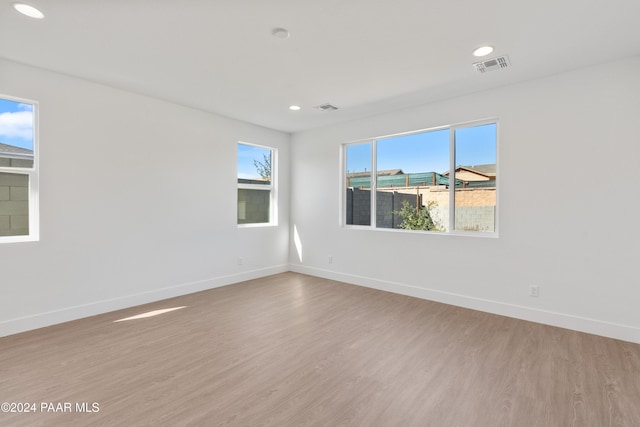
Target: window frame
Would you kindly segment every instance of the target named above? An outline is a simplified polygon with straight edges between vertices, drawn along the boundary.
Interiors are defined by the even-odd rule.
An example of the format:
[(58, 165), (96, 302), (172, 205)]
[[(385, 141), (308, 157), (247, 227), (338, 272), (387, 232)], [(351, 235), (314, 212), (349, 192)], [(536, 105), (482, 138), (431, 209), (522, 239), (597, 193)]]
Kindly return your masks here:
[(0, 173), (23, 175), (28, 177), (28, 210), (29, 234), (25, 235), (5, 236), (0, 236), (0, 244), (40, 241), (39, 206), (39, 113), (40, 110), (38, 101), (28, 99), (4, 94), (0, 94), (0, 99), (21, 103), (28, 104), (33, 107), (33, 163), (30, 168), (24, 167), (12, 167), (0, 166)]
[[(499, 205), (500, 179), (501, 175), (499, 171), (499, 144), (500, 124), (498, 118), (484, 119), (421, 129), (354, 140), (340, 144), (340, 176), (339, 223), (341, 228), (357, 230), (371, 230), (396, 233), (415, 233), (433, 235), (458, 236), (493, 238), (499, 238)], [(448, 189), (449, 197), (449, 231), (411, 230), (381, 227), (377, 227), (376, 222), (377, 214), (376, 210), (377, 172), (377, 141), (385, 139), (449, 129), (449, 176), (455, 176), (456, 160), (455, 134), (456, 130), (480, 126), (494, 124), (496, 128), (496, 182), (494, 231), (483, 232), (459, 230), (455, 230), (455, 195), (456, 187), (450, 185)], [(371, 143), (371, 152), (370, 189), (371, 193), (370, 208), (370, 225), (347, 224), (347, 197), (345, 189), (347, 188), (347, 148), (354, 145)]]
[[(235, 146), (242, 145), (260, 148), (270, 150), (271, 154), (271, 177), (270, 184), (250, 184), (237, 182), (238, 176), (238, 169), (236, 169), (236, 182), (237, 186), (236, 195), (236, 223), (239, 228), (269, 227), (278, 225), (277, 206), (277, 180), (278, 152), (277, 148), (258, 144), (250, 143), (239, 140)], [(258, 223), (238, 223), (238, 214), (239, 206), (237, 197), (239, 189), (244, 189), (266, 191), (270, 191), (269, 204), (269, 221)], [(235, 166), (238, 167), (238, 161)]]

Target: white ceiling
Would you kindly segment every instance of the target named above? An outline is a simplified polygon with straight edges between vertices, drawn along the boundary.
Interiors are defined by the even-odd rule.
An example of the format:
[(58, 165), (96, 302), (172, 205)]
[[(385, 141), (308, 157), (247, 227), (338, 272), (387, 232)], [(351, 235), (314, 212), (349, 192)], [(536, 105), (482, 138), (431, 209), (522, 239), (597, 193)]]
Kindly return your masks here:
[[(640, 0), (484, 0), (57, 0), (24, 0), (45, 12), (45, 20), (30, 19), (16, 13), (11, 6), (12, 0), (0, 0), (0, 57), (78, 77), (284, 131), (293, 132), (424, 103), (572, 69), (640, 54)], [(487, 58), (507, 54), (512, 62), (511, 68), (481, 75), (474, 72), (472, 50), (483, 44), (493, 44), (497, 50)], [(277, 39), (270, 34), (275, 27), (286, 27), (292, 35), (287, 39)], [(340, 108), (337, 112), (320, 111), (312, 107), (329, 102)], [(303, 106), (301, 112), (288, 111), (290, 103)]]

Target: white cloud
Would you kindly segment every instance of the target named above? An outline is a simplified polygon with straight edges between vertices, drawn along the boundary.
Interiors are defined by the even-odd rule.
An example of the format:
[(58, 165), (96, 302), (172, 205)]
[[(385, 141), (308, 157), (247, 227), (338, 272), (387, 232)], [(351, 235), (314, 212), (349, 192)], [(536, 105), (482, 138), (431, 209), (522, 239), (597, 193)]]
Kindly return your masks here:
[(33, 139), (33, 111), (19, 111), (17, 112), (10, 112), (0, 113), (0, 137), (25, 139), (29, 141)]
[(33, 111), (33, 105), (29, 104), (21, 103), (19, 103), (17, 107), (19, 110), (26, 111)]

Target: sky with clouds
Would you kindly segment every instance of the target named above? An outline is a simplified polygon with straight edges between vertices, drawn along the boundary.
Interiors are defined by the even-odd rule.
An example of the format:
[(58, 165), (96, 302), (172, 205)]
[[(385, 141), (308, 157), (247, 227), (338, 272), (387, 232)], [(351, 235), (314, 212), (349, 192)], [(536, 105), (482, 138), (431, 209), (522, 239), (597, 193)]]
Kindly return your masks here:
[(33, 120), (33, 106), (28, 104), (2, 99), (0, 99), (0, 143), (24, 148), (33, 150), (34, 129)]

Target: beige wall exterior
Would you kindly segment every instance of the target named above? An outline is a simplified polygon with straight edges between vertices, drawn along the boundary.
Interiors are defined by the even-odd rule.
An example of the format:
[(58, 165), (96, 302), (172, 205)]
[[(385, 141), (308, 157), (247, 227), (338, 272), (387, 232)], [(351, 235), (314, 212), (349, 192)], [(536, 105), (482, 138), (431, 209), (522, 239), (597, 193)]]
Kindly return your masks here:
[[(455, 226), (457, 230), (470, 231), (480, 231), (491, 232), (495, 231), (496, 187), (476, 188), (457, 189), (455, 194), (456, 212)], [(401, 193), (412, 194), (419, 193), (422, 197), (422, 203), (426, 206), (430, 202), (435, 202), (430, 211), (431, 216), (440, 229), (449, 229), (449, 190), (444, 186), (434, 186), (432, 187), (414, 187), (394, 188), (393, 190)]]
[(17, 236), (29, 234), (29, 224), (28, 213), (29, 209), (28, 202), (28, 176), (19, 174), (0, 173), (0, 236)]
[[(12, 158), (8, 157), (0, 157), (0, 167), (12, 167), (29, 168), (33, 167), (33, 160), (31, 159)], [(1, 152), (0, 156), (2, 156)]]
[[(456, 206), (496, 206), (496, 187), (489, 187), (487, 188), (469, 188), (456, 190)], [(430, 201), (435, 201), (440, 207), (449, 206), (449, 190), (444, 186), (435, 186), (433, 187), (405, 187), (401, 188), (397, 187), (388, 190), (409, 194), (421, 194), (425, 205)], [(378, 189), (378, 191), (386, 191), (383, 189)]]
[(488, 181), (489, 177), (465, 170), (458, 170), (455, 174), (455, 178), (460, 180), (467, 181)]

